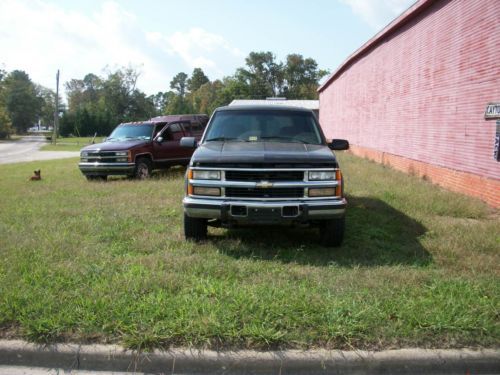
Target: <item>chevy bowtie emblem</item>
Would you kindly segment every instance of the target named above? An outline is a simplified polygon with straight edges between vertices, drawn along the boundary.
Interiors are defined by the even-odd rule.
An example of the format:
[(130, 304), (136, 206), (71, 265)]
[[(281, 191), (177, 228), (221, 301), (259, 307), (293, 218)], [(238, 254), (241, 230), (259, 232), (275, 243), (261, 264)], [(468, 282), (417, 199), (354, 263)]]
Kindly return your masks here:
[(273, 183), (272, 183), (268, 181), (262, 181), (257, 183), (256, 182), (256, 187), (259, 188), (269, 188), (273, 187)]

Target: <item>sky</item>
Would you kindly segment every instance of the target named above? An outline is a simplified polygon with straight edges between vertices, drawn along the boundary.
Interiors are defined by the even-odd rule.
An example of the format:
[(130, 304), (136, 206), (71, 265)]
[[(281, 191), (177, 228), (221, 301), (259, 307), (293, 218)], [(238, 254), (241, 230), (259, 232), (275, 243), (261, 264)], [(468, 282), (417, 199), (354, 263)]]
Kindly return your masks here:
[(16, 69), (27, 71), (33, 81), (55, 90), (55, 77), (57, 70), (61, 70), (61, 84), (73, 78), (83, 78), (88, 72), (100, 75), (124, 66), (132, 66), (141, 73), (137, 86), (148, 94), (170, 90), (169, 83), (173, 76), (182, 71), (190, 75), (195, 67), (201, 67), (211, 80), (234, 74), (236, 69), (245, 65), (245, 58), (251, 51), (272, 51), (279, 62), (285, 60), (287, 54), (298, 53), (316, 60), (320, 68), (333, 71), (352, 53), (412, 4), (415, 0), (296, 0), (92, 0), (78, 1), (56, 0), (1, 0), (0, 5), (0, 67), (8, 71)]

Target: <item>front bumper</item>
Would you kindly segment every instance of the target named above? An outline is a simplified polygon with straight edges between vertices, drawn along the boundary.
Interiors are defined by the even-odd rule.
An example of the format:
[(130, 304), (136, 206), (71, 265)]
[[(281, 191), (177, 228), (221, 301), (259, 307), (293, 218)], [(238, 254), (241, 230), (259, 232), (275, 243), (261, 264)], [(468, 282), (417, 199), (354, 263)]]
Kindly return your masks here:
[(305, 200), (260, 201), (213, 199), (201, 199), (189, 197), (185, 197), (183, 201), (184, 211), (187, 216), (197, 218), (218, 219), (224, 222), (231, 222), (255, 224), (285, 224), (295, 222), (306, 222), (318, 220), (324, 220), (344, 217), (347, 203), (346, 198), (336, 199), (330, 199), (309, 201)]
[(91, 162), (79, 162), (79, 168), (82, 173), (86, 175), (126, 175), (133, 174), (135, 167), (135, 163), (113, 163)]

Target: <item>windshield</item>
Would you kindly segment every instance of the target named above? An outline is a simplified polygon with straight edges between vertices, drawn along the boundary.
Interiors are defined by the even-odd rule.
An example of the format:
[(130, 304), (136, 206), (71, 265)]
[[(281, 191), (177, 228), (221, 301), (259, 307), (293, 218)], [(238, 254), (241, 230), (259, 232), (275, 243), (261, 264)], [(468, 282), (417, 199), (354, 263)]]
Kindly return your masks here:
[(150, 140), (152, 136), (153, 128), (153, 124), (146, 124), (136, 125), (130, 124), (132, 125), (121, 125), (116, 128), (107, 139), (109, 141), (120, 141), (132, 139), (137, 139)]
[(215, 114), (205, 136), (205, 142), (215, 141), (250, 142), (260, 142), (265, 141), (313, 144), (322, 144), (322, 139), (313, 115), (311, 113), (276, 110), (264, 110), (260, 111), (252, 110), (246, 111), (220, 111)]

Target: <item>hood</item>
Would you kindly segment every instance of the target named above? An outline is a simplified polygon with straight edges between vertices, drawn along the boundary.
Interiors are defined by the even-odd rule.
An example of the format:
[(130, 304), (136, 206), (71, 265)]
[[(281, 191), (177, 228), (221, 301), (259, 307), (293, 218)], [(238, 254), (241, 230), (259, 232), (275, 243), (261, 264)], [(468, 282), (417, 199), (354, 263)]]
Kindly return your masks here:
[(134, 147), (142, 145), (149, 143), (149, 141), (141, 140), (128, 140), (130, 141), (114, 142), (106, 142), (95, 144), (90, 145), (85, 147), (80, 150), (82, 151), (117, 151), (128, 150)]
[(325, 145), (317, 145), (297, 143), (269, 142), (206, 142), (198, 147), (191, 159), (192, 163), (212, 164), (227, 163), (237, 163), (288, 164), (331, 164), (336, 163), (336, 158), (332, 151)]

